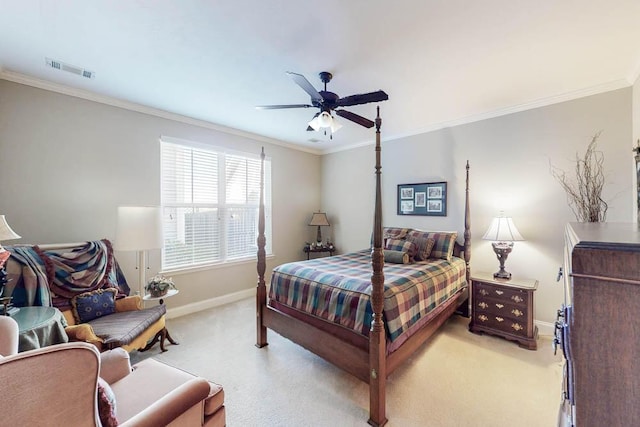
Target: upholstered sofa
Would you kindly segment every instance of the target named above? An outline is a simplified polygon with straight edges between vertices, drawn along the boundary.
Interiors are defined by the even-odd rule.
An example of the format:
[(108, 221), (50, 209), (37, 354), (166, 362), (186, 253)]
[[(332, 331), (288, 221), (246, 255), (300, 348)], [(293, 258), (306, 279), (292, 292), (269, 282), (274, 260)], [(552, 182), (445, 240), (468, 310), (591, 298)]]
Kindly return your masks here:
[[(85, 343), (66, 343), (18, 353), (18, 325), (11, 317), (0, 316), (0, 381), (3, 391), (0, 401), (1, 425), (48, 426), (104, 426), (115, 420), (120, 426), (206, 426), (221, 427), (225, 425), (224, 391), (221, 386), (152, 359), (148, 359), (131, 366), (129, 362), (129, 353), (119, 348), (99, 354), (95, 346)], [(105, 398), (111, 403), (106, 407)]]
[[(166, 332), (165, 323), (166, 308), (163, 304), (144, 309), (141, 297), (137, 295), (128, 296), (130, 291), (127, 283), (119, 268), (109, 241), (101, 240), (74, 244), (30, 246), (26, 245), (4, 246), (12, 253), (5, 265), (9, 281), (7, 288), (17, 306), (41, 305), (46, 306), (52, 305), (61, 311), (66, 321), (65, 331), (71, 341), (79, 341), (91, 343), (101, 351), (121, 347), (128, 351), (139, 349), (145, 349), (148, 342), (157, 342), (156, 337), (164, 337)], [(112, 306), (108, 313), (86, 321), (81, 318), (77, 303), (81, 296), (109, 290), (113, 290)], [(164, 352), (164, 340), (160, 340), (161, 348)]]

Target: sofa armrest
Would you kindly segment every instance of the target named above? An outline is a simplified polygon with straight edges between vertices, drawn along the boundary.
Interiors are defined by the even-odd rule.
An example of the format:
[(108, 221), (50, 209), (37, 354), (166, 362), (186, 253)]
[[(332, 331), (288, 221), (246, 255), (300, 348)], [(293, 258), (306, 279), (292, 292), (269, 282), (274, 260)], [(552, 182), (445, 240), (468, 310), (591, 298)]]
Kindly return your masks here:
[(202, 402), (204, 412), (204, 401), (209, 394), (210, 390), (209, 382), (205, 378), (196, 377), (184, 383), (128, 420), (120, 425), (124, 427), (154, 427), (162, 425), (167, 425), (187, 411), (190, 407)]
[(121, 348), (116, 348), (104, 352), (100, 354), (101, 363), (99, 376), (103, 378), (107, 383), (112, 384), (130, 374), (132, 369), (131, 367), (129, 353), (125, 350)]
[(88, 323), (84, 323), (65, 327), (65, 331), (68, 336), (70, 341), (81, 341), (90, 343), (95, 344), (102, 344), (103, 340), (95, 334), (92, 327)]
[(132, 295), (134, 296), (129, 296), (115, 301), (115, 308), (116, 312), (140, 310), (142, 309), (142, 298), (138, 295)]

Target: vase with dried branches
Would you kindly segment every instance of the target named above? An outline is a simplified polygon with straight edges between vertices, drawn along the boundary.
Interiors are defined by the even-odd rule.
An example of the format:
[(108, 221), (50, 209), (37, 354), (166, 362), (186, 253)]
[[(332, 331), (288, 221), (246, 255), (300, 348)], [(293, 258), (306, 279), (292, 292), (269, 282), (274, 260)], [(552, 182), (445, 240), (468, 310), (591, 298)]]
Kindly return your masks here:
[(551, 173), (566, 192), (568, 203), (578, 221), (585, 222), (605, 222), (608, 205), (602, 198), (602, 192), (605, 184), (604, 163), (604, 155), (602, 151), (597, 150), (597, 141), (600, 136), (601, 132), (597, 132), (592, 138), (583, 156), (576, 153), (575, 164), (575, 179), (568, 177), (566, 172), (551, 164), (550, 163)]

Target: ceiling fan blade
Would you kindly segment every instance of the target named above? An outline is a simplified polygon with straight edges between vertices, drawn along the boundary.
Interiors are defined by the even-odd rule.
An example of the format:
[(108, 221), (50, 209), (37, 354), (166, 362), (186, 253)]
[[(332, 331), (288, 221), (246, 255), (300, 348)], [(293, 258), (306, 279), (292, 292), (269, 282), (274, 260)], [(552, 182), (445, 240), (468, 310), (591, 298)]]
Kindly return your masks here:
[(286, 72), (298, 86), (300, 86), (304, 91), (308, 93), (312, 100), (319, 102), (323, 102), (323, 98), (320, 94), (303, 75), (291, 72)]
[(344, 110), (334, 110), (337, 115), (367, 128), (371, 128), (374, 126), (374, 122), (361, 116), (351, 112)]
[(304, 104), (293, 104), (289, 105), (274, 105), (256, 106), (255, 108), (260, 110), (273, 109), (281, 109), (302, 108), (308, 108), (313, 107), (312, 105)]
[(388, 100), (388, 95), (384, 91), (381, 90), (377, 91), (363, 94), (359, 94), (345, 97), (338, 100), (336, 106), (351, 106), (369, 103), (376, 102), (384, 101)]

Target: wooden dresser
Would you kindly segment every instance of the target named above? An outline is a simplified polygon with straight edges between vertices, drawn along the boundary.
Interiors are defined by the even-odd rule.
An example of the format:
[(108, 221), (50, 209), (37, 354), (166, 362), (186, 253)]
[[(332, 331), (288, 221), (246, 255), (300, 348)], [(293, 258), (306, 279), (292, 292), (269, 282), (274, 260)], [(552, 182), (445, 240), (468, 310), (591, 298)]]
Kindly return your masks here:
[(495, 278), (489, 273), (477, 273), (472, 276), (472, 309), (469, 331), (476, 333), (487, 333), (500, 336), (506, 339), (518, 342), (520, 346), (532, 350), (536, 350), (537, 328), (533, 323), (534, 305), (534, 293), (538, 284), (537, 280), (512, 278), (508, 280)]
[(566, 244), (563, 271), (565, 290), (565, 302), (558, 313), (555, 342), (561, 346), (565, 357), (564, 401), (560, 411), (559, 424), (563, 426), (595, 427), (640, 426), (640, 323), (637, 318), (640, 311), (640, 230), (636, 223), (572, 223), (567, 225), (565, 235)]

